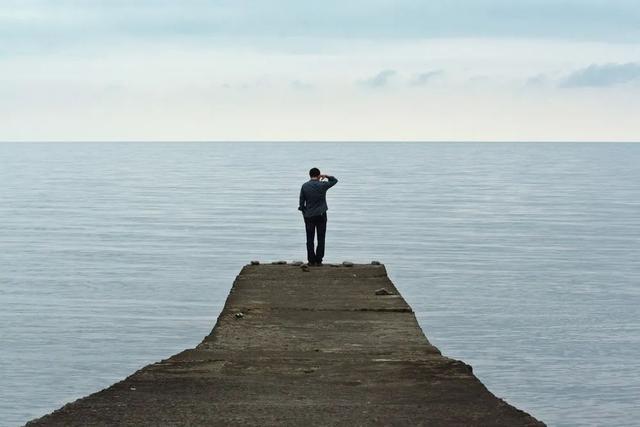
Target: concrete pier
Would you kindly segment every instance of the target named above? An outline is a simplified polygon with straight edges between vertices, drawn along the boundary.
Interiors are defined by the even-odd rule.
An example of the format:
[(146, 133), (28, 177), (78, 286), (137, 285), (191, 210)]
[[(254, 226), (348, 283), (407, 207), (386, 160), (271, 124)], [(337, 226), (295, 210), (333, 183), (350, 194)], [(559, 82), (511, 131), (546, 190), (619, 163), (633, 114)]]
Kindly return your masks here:
[(245, 266), (235, 281), (225, 305), (212, 332), (196, 347), (144, 368), (111, 387), (69, 404), (51, 414), (30, 422), (28, 426), (95, 426), (118, 425), (145, 426), (202, 425), (319, 425), (532, 426), (545, 425), (491, 394), (473, 374), (470, 366), (443, 356), (424, 336), (412, 311), (388, 277), (384, 265), (369, 265), (306, 267), (268, 264)]

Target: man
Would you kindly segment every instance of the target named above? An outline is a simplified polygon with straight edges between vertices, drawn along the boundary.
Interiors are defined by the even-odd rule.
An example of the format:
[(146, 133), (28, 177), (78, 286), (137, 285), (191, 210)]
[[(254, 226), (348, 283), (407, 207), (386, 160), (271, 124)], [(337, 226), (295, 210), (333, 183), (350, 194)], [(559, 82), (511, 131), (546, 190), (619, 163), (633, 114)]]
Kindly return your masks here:
[[(327, 175), (321, 174), (319, 168), (312, 168), (309, 172), (310, 180), (303, 184), (300, 193), (300, 198), (298, 210), (302, 212), (305, 222), (307, 254), (308, 262), (310, 266), (321, 266), (324, 255), (327, 217), (326, 211), (329, 209), (326, 202), (326, 193), (328, 189), (335, 185), (338, 181), (335, 177)], [(314, 252), (314, 235), (317, 229), (317, 248)]]

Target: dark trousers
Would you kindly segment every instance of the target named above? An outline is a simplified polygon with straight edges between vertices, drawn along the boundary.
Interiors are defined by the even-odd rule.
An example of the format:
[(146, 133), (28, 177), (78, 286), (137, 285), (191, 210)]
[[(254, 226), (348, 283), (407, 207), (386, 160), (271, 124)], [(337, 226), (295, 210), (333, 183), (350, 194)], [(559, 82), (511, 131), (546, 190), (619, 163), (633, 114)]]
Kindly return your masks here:
[[(325, 246), (325, 239), (327, 219), (326, 213), (318, 216), (304, 217), (306, 232), (307, 257), (309, 263), (321, 263), (324, 256)], [(314, 235), (317, 229), (317, 248), (314, 252)]]

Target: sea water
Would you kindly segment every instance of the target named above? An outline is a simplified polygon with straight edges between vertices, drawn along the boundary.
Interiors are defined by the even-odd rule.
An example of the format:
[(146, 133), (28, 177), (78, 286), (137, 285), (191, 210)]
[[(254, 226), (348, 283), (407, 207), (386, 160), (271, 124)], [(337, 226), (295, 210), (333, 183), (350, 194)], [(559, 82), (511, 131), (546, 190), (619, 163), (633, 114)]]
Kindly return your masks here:
[(503, 143), (1, 143), (0, 148), (0, 426), (18, 425), (120, 380), (142, 367), (195, 345), (211, 330), (237, 272), (251, 260), (304, 260), (305, 252), (303, 220), (297, 210), (299, 189), (313, 166), (340, 179), (328, 195), (327, 262), (380, 260), (413, 309), (426, 335), (445, 355), (466, 361), (491, 392), (553, 426), (638, 424), (640, 410), (640, 144)]

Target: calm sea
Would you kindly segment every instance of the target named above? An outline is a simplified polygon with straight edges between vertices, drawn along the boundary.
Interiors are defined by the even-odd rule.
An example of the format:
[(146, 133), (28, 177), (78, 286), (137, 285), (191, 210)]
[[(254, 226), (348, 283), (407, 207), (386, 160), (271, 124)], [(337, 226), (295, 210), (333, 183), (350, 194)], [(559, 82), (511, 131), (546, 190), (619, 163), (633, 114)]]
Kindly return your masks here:
[(299, 188), (312, 165), (337, 176), (341, 182), (329, 192), (327, 261), (384, 262), (392, 279), (414, 309), (429, 339), (446, 355), (466, 361), (491, 392), (553, 426), (639, 425), (640, 413), (640, 144), (468, 143), (317, 143), (1, 143), (0, 151), (0, 426), (19, 425), (77, 398), (99, 390), (149, 364), (197, 344), (210, 331), (236, 274), (250, 260), (304, 259), (304, 228), (297, 208)]

